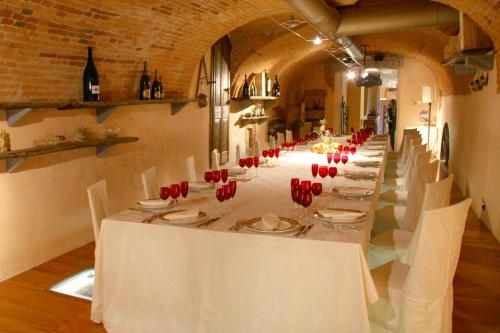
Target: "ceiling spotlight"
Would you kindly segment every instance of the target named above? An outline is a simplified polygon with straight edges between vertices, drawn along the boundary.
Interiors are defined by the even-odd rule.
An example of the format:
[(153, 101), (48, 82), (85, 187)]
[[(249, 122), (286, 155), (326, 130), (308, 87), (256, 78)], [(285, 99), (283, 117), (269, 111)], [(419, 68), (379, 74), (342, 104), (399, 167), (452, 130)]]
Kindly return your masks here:
[(366, 78), (368, 76), (368, 72), (364, 71), (363, 71), (360, 76), (362, 77), (360, 78)]
[(366, 69), (365, 71), (369, 73), (378, 72), (378, 69), (376, 68), (366, 68)]
[(352, 71), (352, 70), (348, 72), (347, 75), (348, 80), (352, 80), (354, 79), (356, 75), (354, 71)]
[(319, 45), (322, 44), (323, 40), (318, 36), (313, 40), (313, 44), (315, 45)]

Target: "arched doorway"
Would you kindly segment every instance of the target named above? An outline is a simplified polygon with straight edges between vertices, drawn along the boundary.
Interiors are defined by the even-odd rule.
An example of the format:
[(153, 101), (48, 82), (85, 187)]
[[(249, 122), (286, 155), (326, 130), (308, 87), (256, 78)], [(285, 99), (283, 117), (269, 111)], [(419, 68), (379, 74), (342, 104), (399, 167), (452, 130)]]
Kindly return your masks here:
[(448, 125), (446, 122), (443, 128), (441, 146), (440, 160), (443, 162), (446, 167), (448, 167), (449, 161), (449, 151), (450, 153), (449, 146), (449, 139), (450, 141), (449, 134), (449, 130)]

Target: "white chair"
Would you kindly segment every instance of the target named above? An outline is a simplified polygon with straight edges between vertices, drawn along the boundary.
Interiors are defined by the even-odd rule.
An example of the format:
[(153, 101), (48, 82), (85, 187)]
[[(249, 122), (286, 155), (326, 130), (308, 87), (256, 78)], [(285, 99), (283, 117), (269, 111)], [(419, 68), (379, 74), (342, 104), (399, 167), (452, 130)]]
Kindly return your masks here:
[(142, 179), (145, 197), (145, 199), (153, 199), (157, 197), (158, 195), (159, 187), (157, 186), (156, 179), (156, 170), (155, 166), (152, 166), (144, 171), (141, 175), (141, 179)]
[(271, 149), (275, 149), (276, 147), (276, 141), (274, 136), (273, 135), (269, 135), (269, 148)]
[(95, 241), (97, 242), (99, 238), (99, 234), (102, 220), (107, 216), (109, 216), (107, 185), (105, 180), (102, 180), (88, 187), (87, 189), (89, 204), (92, 218), (94, 235)]
[[(411, 198), (411, 205), (407, 207), (403, 205), (393, 204), (387, 204), (375, 212), (375, 222), (371, 232), (375, 235), (380, 234), (392, 228), (401, 229), (408, 224), (407, 219), (414, 215), (413, 210), (420, 210), (420, 207), (424, 193), (425, 184), (435, 181), (436, 180), (432, 176), (439, 162), (437, 160), (432, 163), (420, 164), (416, 167), (415, 180), (408, 192), (408, 197)], [(418, 156), (425, 156), (427, 153), (419, 153)]]
[(190, 183), (194, 183), (197, 182), (197, 178), (196, 173), (194, 156), (190, 156), (185, 159), (186, 168), (187, 176), (188, 180)]
[(220, 157), (218, 152), (217, 149), (214, 149), (212, 152), (212, 159), (211, 166), (212, 170), (220, 170)]
[[(417, 229), (417, 224), (424, 211), (442, 208), (449, 205), (451, 189), (453, 182), (453, 175), (449, 175), (446, 179), (436, 182), (430, 182), (424, 184), (425, 188), (421, 190), (420, 183), (416, 194), (409, 203), (404, 219), (406, 225), (405, 230), (391, 229), (372, 238), (368, 247), (367, 263), (371, 270), (393, 260), (400, 260), (405, 257), (404, 255), (408, 248), (414, 234), (413, 230)], [(430, 166), (429, 171), (433, 172), (432, 168)], [(403, 262), (408, 261), (407, 257)]]
[(235, 149), (235, 163), (238, 164), (239, 160), (240, 160), (242, 155), (241, 156), (241, 152), (240, 145), (238, 144), (236, 144)]
[(286, 133), (286, 142), (292, 142), (293, 140), (293, 132), (290, 130), (286, 130), (285, 135)]
[(255, 140), (254, 150), (254, 154), (258, 155), (260, 156), (262, 152), (262, 149), (259, 141), (257, 140)]
[(285, 143), (285, 137), (284, 133), (280, 132), (278, 132), (277, 135), (277, 143), (278, 147), (281, 147), (282, 144)]
[(461, 243), (471, 199), (467, 198), (458, 204), (434, 210), (425, 211), (422, 215), (412, 242), (414, 248), (409, 248), (408, 252), (412, 251), (410, 265), (394, 261), (371, 271), (372, 276), (379, 294), (379, 300), (369, 307), (371, 332), (431, 333), (452, 332), (453, 286), (453, 277), (455, 273), (459, 256)]

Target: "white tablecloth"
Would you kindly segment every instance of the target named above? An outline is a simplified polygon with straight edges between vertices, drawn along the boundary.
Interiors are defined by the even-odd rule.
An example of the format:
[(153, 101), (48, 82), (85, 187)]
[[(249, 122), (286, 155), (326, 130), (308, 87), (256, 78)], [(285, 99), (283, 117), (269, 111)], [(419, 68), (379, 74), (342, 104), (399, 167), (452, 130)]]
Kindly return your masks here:
[[(127, 222), (139, 222), (149, 214), (135, 211), (122, 212), (103, 221), (96, 251), (96, 271), (92, 310), (92, 321), (103, 323), (109, 332), (239, 333), (288, 332), (369, 332), (367, 305), (378, 298), (362, 252), (368, 241), (376, 203), (376, 196), (370, 201), (348, 201), (324, 195), (312, 204), (318, 207), (347, 207), (369, 211), (369, 221), (361, 224), (361, 231), (334, 230), (309, 217), (309, 221), (316, 224), (303, 240), (289, 235), (278, 237), (252, 233), (248, 231), (226, 232), (237, 219), (255, 217), (270, 212), (282, 216), (292, 217), (300, 212), (293, 209), (290, 193), (290, 178), (312, 179), (309, 166), (315, 162), (326, 164), (326, 157), (299, 150), (280, 157), (280, 166), (273, 168), (259, 168), (259, 176), (246, 183), (239, 183), (232, 214), (203, 229)], [(223, 208), (212, 192), (191, 194), (182, 206), (195, 206), (213, 216), (217, 216)], [(376, 188), (376, 181), (356, 182), (337, 176), (334, 184)], [(376, 167), (362, 170), (380, 171)], [(363, 158), (357, 153), (356, 159)]]

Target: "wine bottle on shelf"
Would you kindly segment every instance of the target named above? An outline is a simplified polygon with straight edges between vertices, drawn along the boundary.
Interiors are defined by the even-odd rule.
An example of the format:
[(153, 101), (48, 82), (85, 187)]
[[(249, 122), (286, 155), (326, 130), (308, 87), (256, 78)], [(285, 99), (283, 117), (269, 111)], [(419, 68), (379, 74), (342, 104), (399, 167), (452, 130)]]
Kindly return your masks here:
[(272, 96), (277, 97), (281, 96), (280, 95), (280, 87), (277, 76), (276, 74), (272, 90)]
[(98, 101), (100, 92), (99, 85), (99, 79), (97, 70), (93, 61), (92, 52), (92, 47), (88, 47), (88, 57), (86, 66), (84, 70), (83, 77), (83, 97), (84, 101)]
[(144, 67), (142, 75), (140, 79), (140, 88), (139, 99), (142, 100), (147, 100), (151, 99), (151, 83), (150, 78), (148, 74), (147, 67), (147, 63), (148, 62), (144, 61)]
[(255, 80), (252, 80), (250, 88), (250, 96), (255, 96), (257, 95), (257, 91), (256, 87)]
[(156, 69), (153, 83), (151, 89), (151, 99), (160, 99), (160, 84), (158, 80), (158, 74)]
[(160, 79), (159, 83), (160, 87), (160, 99), (164, 99), (165, 97), (165, 91), (164, 86), (162, 81), (162, 77), (160, 74)]
[(247, 80), (247, 75), (245, 75), (243, 87), (243, 97), (246, 98), (250, 96), (249, 87)]

